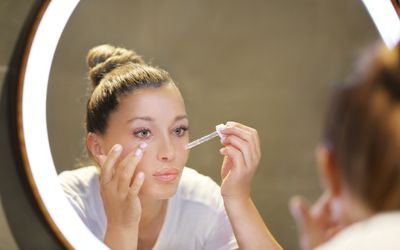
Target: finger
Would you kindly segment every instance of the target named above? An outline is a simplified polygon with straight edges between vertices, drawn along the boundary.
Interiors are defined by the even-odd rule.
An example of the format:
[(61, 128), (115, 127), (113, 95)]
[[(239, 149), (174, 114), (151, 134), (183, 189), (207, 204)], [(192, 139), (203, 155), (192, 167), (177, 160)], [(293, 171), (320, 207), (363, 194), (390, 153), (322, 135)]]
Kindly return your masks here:
[(325, 225), (330, 224), (331, 217), (331, 211), (330, 207), (331, 200), (330, 195), (326, 191), (311, 208), (311, 213), (314, 218), (318, 219), (319, 222)]
[(251, 167), (255, 165), (257, 165), (257, 161), (258, 161), (256, 153), (251, 149), (251, 147), (247, 141), (245, 141), (241, 138), (234, 135), (230, 135), (226, 137), (222, 140), (222, 141), (224, 145), (230, 145), (234, 147), (239, 150), (242, 154), (245, 162), (245, 167)]
[(226, 176), (227, 176), (231, 169), (232, 165), (233, 165), (232, 158), (231, 158), (227, 156), (225, 156), (223, 162), (221, 170), (221, 179), (224, 180)]
[(310, 232), (310, 221), (311, 223), (310, 209), (308, 203), (303, 199), (300, 197), (292, 197), (289, 204), (290, 211), (294, 219), (297, 226), (298, 235), (300, 245), (302, 250), (310, 249), (310, 238), (312, 238), (312, 232)]
[(145, 176), (143, 172), (138, 172), (140, 173), (137, 173), (129, 189), (129, 194), (128, 194), (130, 198), (137, 196), (144, 182)]
[(108, 183), (112, 180), (113, 174), (113, 168), (123, 149), (121, 145), (117, 144), (112, 147), (107, 155), (106, 159), (103, 158), (104, 163), (102, 166), (100, 177), (102, 184), (106, 184)]
[(228, 135), (233, 134), (237, 136), (250, 143), (253, 150), (257, 153), (258, 157), (262, 156), (261, 155), (261, 152), (259, 138), (257, 130), (239, 123), (233, 122), (227, 122), (227, 126), (222, 130), (221, 129), (221, 133), (228, 136)]
[(226, 127), (237, 127), (244, 130), (249, 132), (252, 133), (256, 133), (257, 131), (257, 130), (253, 128), (237, 122), (229, 121), (226, 123)]
[(339, 227), (339, 218), (335, 209), (332, 209), (333, 205), (333, 202), (331, 194), (329, 192), (325, 192), (312, 207), (311, 210), (311, 215), (318, 224), (325, 230), (326, 230), (327, 235), (331, 234), (331, 230), (335, 231), (335, 228)]
[(311, 218), (310, 213), (310, 208), (308, 204), (303, 198), (297, 196), (292, 198), (291, 199), (289, 205), (290, 211), (297, 225), (298, 230), (300, 235), (303, 235), (308, 233), (310, 225)]
[[(328, 224), (329, 218), (323, 211), (321, 214), (321, 211), (325, 210), (325, 205), (322, 206), (317, 203), (311, 208), (304, 199), (296, 197), (291, 200), (290, 208), (291, 206), (291, 211), (299, 229), (300, 243), (302, 245), (302, 249), (313, 249), (322, 243), (327, 239), (330, 229), (332, 229), (332, 225)], [(319, 211), (320, 214), (316, 214), (315, 211)], [(321, 200), (324, 201), (324, 196)], [(320, 216), (320, 218), (316, 217)]]
[(221, 131), (222, 132), (224, 136), (221, 140), (221, 141), (225, 146), (226, 144), (226, 143), (225, 139), (230, 136), (234, 136), (238, 137), (242, 140), (249, 144), (250, 147), (252, 151), (256, 153), (257, 156), (258, 154), (258, 152), (256, 148), (256, 144), (254, 139), (250, 132), (242, 129), (238, 127), (228, 127)]
[(117, 170), (116, 177), (116, 179), (118, 183), (117, 190), (124, 193), (128, 192), (129, 188), (131, 182), (137, 165), (141, 158), (143, 154), (143, 150), (144, 149), (138, 148), (133, 151), (127, 155), (121, 163), (121, 167)]
[(232, 122), (228, 122), (227, 125), (220, 131), (225, 135), (229, 135), (233, 134), (237, 136), (242, 137), (242, 139), (247, 141), (251, 141), (251, 136), (250, 131), (237, 125), (237, 123)]
[(257, 132), (257, 130), (251, 127), (245, 125), (241, 123), (230, 121), (229, 120), (226, 124), (227, 127), (238, 127), (242, 129), (250, 132), (253, 133)]
[(231, 146), (226, 146), (220, 150), (220, 153), (232, 159), (233, 165), (231, 170), (236, 169), (236, 171), (240, 171), (244, 169), (245, 162), (242, 154), (239, 150)]

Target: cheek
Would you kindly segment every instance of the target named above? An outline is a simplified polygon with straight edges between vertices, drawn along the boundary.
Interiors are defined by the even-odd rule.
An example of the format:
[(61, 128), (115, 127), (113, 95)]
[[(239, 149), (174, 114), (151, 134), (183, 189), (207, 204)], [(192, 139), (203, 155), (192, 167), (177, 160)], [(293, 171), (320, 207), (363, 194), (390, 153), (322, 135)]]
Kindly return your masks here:
[[(150, 143), (146, 149), (136, 169), (138, 169), (135, 171), (142, 171), (146, 173), (146, 171), (152, 171), (155, 166), (155, 168), (157, 167), (159, 163), (157, 159), (157, 153)], [(188, 159), (189, 155), (189, 150), (186, 149), (186, 147), (187, 143), (179, 143), (174, 145), (175, 147), (175, 158), (174, 162), (177, 166), (178, 167), (183, 167), (186, 163)]]
[(189, 134), (186, 134), (185, 136), (178, 138), (176, 138), (175, 143), (174, 141), (176, 151), (178, 151), (182, 153), (182, 151), (189, 151), (186, 148), (189, 142)]
[(176, 153), (176, 157), (180, 164), (181, 163), (182, 165), (186, 164), (187, 161), (189, 156), (189, 150), (186, 149), (187, 143), (183, 146), (181, 146), (177, 148)]

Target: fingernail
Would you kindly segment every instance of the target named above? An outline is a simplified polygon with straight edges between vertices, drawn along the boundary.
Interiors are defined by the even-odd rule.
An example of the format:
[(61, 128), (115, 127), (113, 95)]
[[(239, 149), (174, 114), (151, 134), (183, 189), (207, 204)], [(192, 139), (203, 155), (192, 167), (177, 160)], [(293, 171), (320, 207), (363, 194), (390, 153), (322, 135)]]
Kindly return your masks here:
[(144, 173), (143, 172), (139, 172), (137, 175), (137, 177), (139, 180), (143, 180), (144, 178)]
[(141, 149), (145, 149), (148, 145), (148, 144), (144, 142), (140, 144), (139, 147)]
[(138, 148), (135, 152), (135, 156), (138, 157), (142, 155), (142, 149)]
[(219, 150), (220, 154), (224, 154), (225, 150), (225, 148), (222, 148)]
[(116, 144), (114, 147), (114, 151), (117, 152), (121, 152), (122, 150), (122, 146), (120, 144)]

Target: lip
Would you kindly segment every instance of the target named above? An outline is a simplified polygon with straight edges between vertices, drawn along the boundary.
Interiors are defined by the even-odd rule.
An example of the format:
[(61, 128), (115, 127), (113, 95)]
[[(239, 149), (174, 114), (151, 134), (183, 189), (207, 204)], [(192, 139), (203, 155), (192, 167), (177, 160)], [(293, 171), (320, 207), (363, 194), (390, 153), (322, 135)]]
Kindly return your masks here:
[(153, 173), (153, 177), (157, 180), (163, 182), (171, 182), (178, 178), (180, 171), (174, 168), (164, 168), (162, 169), (157, 171)]

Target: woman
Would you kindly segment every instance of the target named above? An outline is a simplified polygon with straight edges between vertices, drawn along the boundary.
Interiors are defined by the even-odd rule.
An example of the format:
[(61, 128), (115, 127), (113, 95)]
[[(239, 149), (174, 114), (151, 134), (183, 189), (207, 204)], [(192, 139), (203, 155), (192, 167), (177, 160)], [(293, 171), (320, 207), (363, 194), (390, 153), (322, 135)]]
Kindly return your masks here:
[(313, 207), (309, 208), (304, 200), (296, 197), (291, 202), (291, 210), (299, 228), (300, 240), (303, 249), (312, 249), (316, 247), (320, 249), (399, 249), (400, 245), (400, 96), (400, 53), (399, 46), (391, 51), (387, 50), (385, 46), (380, 45), (367, 52), (356, 69), (348, 80), (348, 84), (339, 89), (332, 101), (325, 125), (322, 144), (317, 150), (317, 158), (322, 179), (325, 186), (325, 193)]
[[(89, 73), (94, 90), (88, 100), (86, 121), (87, 135), (86, 141), (89, 154), (95, 165), (61, 173), (59, 177), (68, 199), (84, 222), (94, 234), (112, 249), (237, 249), (237, 244), (230, 223), (226, 214), (219, 186), (208, 177), (204, 176), (185, 166), (189, 153), (187, 149), (189, 124), (183, 99), (178, 89), (167, 72), (161, 69), (148, 65), (133, 51), (102, 44), (90, 50), (87, 59), (90, 69)], [(227, 145), (239, 145), (239, 152), (252, 161), (248, 164), (258, 164), (259, 158), (258, 138), (255, 130), (234, 122), (228, 124), (225, 134)], [(232, 161), (226, 161), (223, 166), (227, 170), (232, 167)]]
[[(349, 79), (346, 85), (342, 86), (334, 96), (328, 113), (321, 145), (316, 149), (320, 175), (324, 185), (325, 192), (318, 201), (310, 208), (302, 198), (296, 197), (291, 200), (290, 207), (299, 229), (300, 243), (302, 249), (400, 249), (400, 243), (400, 51), (399, 46), (390, 52), (382, 44), (367, 53)], [(241, 226), (248, 228), (236, 235), (240, 248), (259, 249), (260, 244), (266, 246), (271, 243), (271, 237), (255, 208), (245, 210), (245, 204), (250, 201), (249, 185), (233, 185), (232, 189), (246, 190), (247, 194), (242, 202), (237, 202), (235, 212), (239, 217), (229, 215), (234, 229)], [(252, 175), (243, 170), (238, 175), (237, 179), (251, 181)], [(231, 210), (227, 208), (228, 215)], [(243, 223), (243, 218), (248, 218)]]

